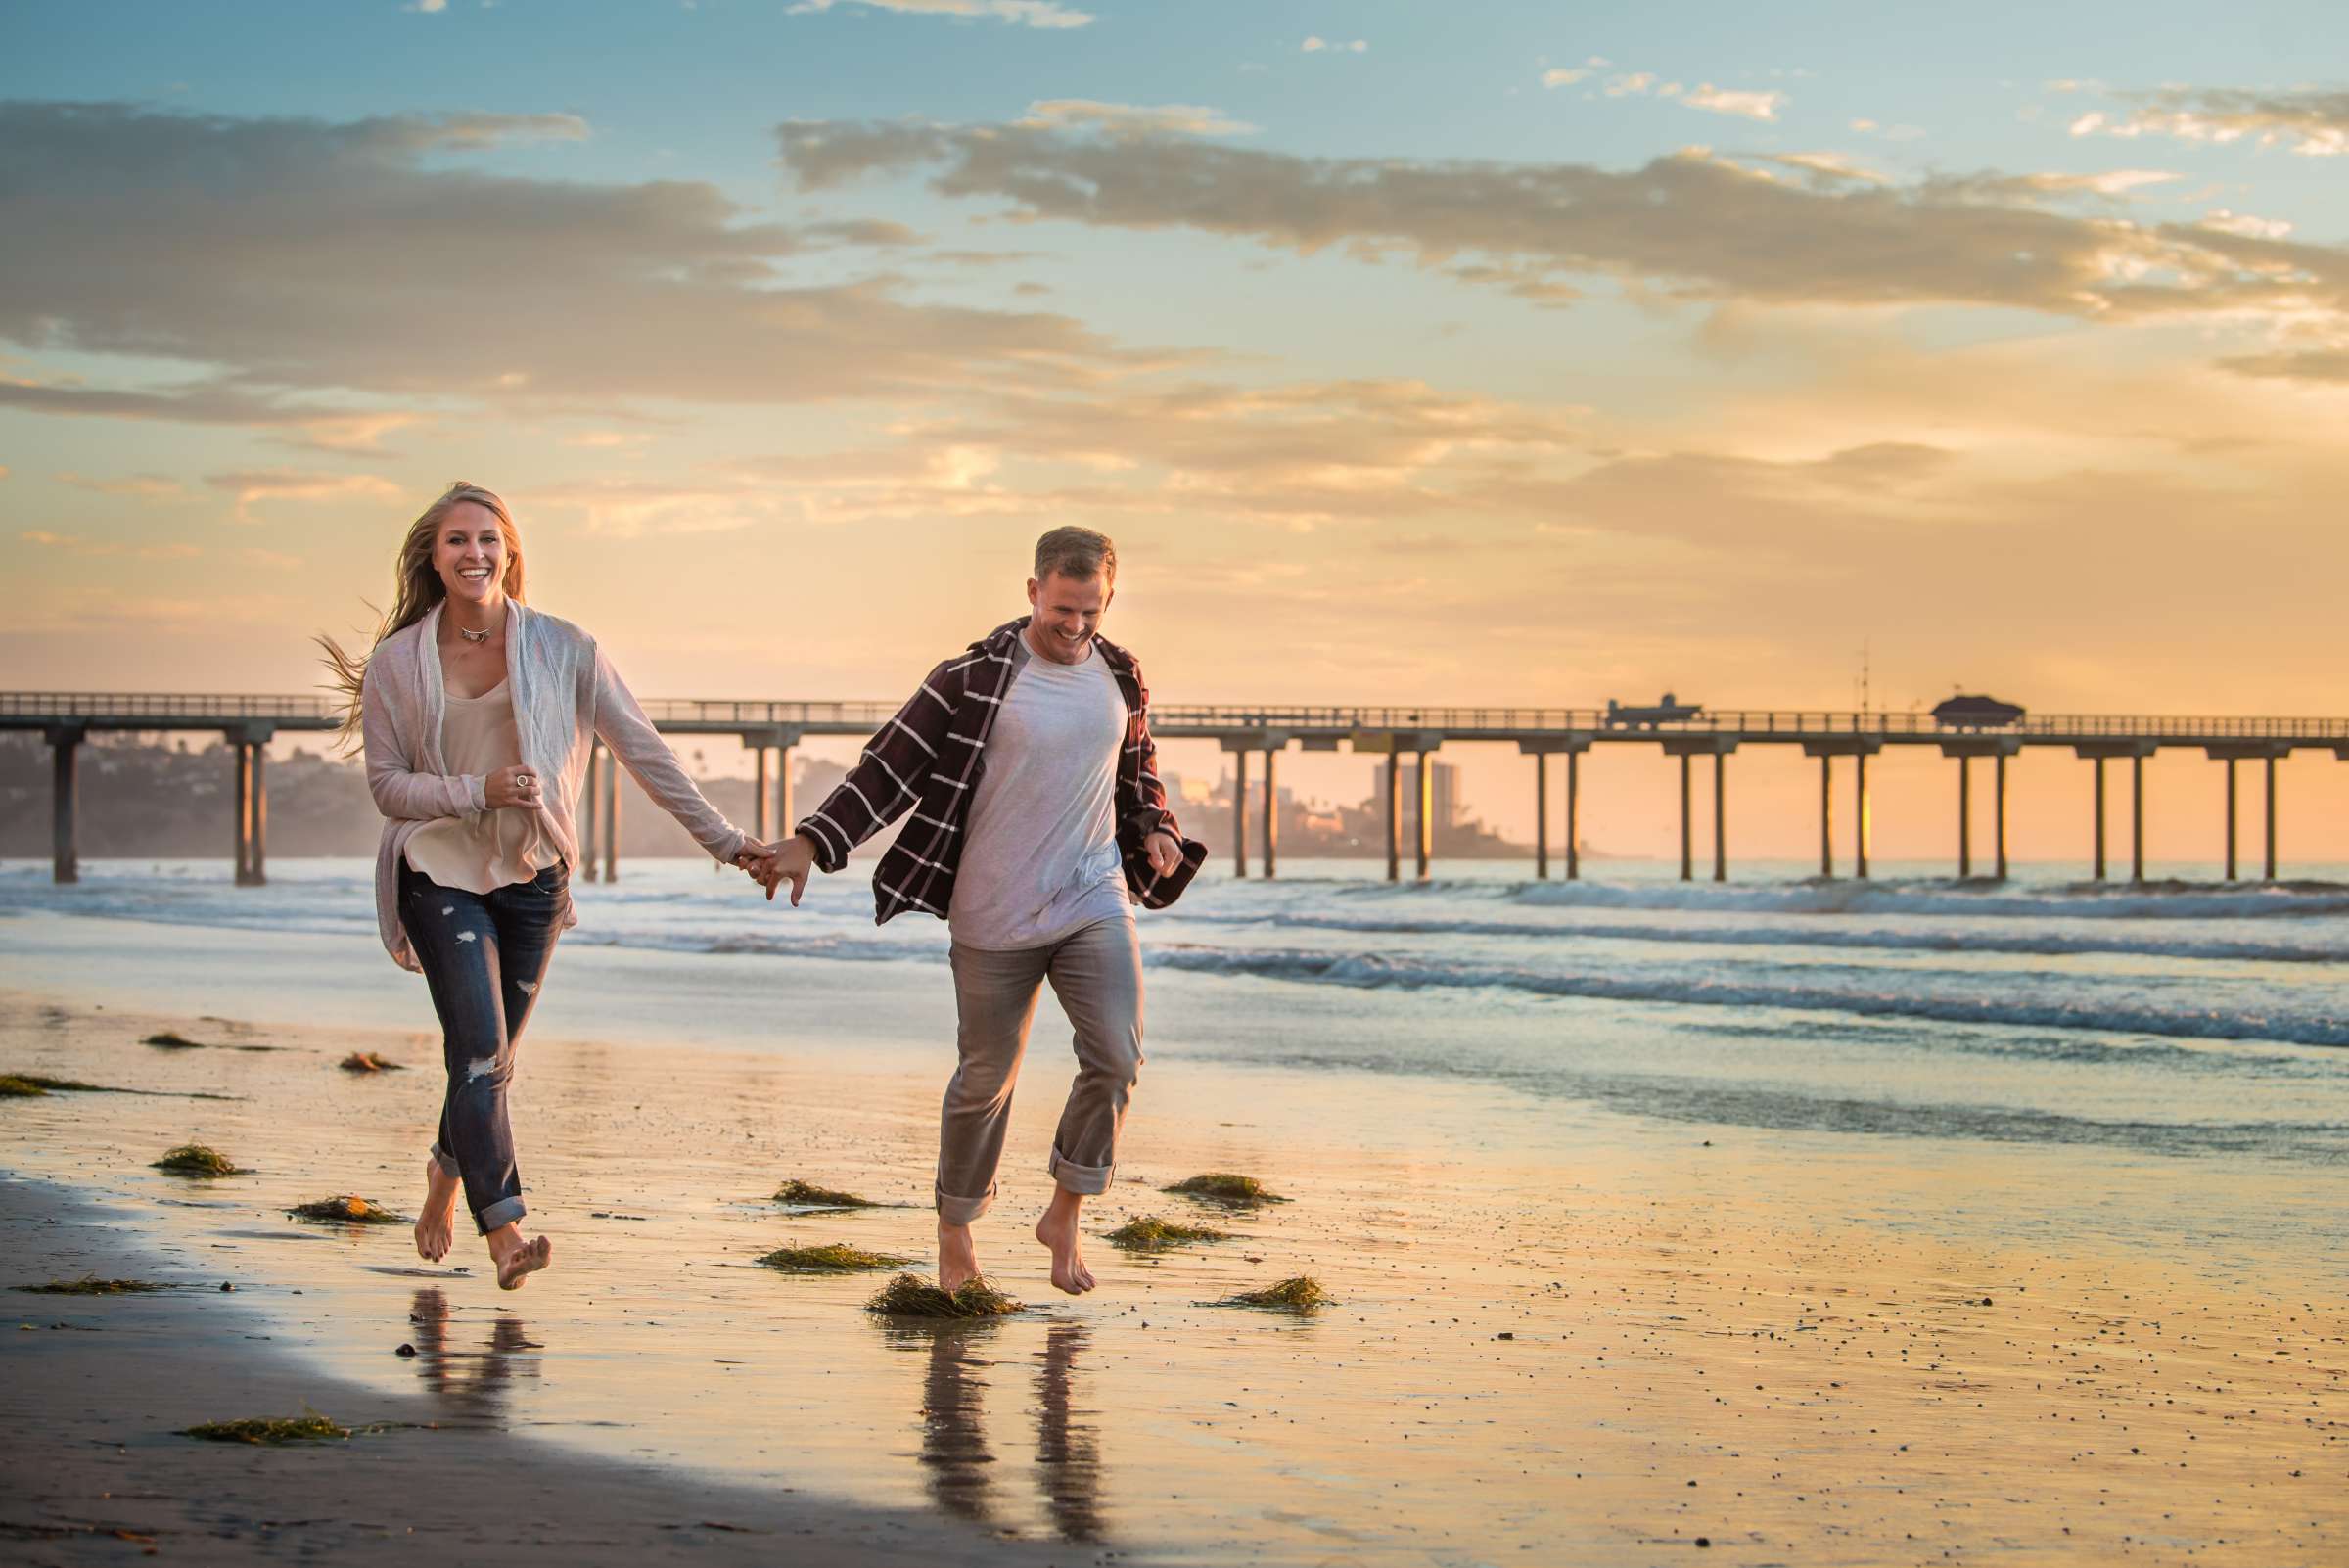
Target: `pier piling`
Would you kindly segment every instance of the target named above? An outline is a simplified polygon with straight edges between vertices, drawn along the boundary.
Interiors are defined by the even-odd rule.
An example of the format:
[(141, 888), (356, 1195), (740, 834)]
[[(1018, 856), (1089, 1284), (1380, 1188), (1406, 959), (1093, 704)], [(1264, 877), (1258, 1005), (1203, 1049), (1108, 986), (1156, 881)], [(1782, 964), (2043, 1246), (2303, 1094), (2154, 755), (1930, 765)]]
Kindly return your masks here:
[(2106, 850), (2107, 844), (2105, 774), (2105, 759), (2098, 757), (2094, 761), (2094, 880), (2101, 882), (2107, 879)]
[(1248, 873), (1247, 830), (1248, 812), (1248, 752), (1245, 747), (1235, 746), (1230, 748), (1234, 761), (1234, 779), (1232, 793), (1233, 830), (1233, 874), (1236, 879), (1245, 879)]
[(1386, 788), (1384, 793), (1387, 864), (1387, 880), (1392, 883), (1400, 881), (1400, 753), (1390, 749), (1386, 757)]
[(1819, 759), (1820, 766), (1819, 820), (1820, 877), (1831, 879), (1834, 875), (1832, 801), (1832, 756), (1822, 756)]
[(2142, 884), (2144, 880), (2143, 777), (2144, 756), (2132, 756), (2132, 882)]
[(1691, 799), (1690, 778), (1690, 758), (1684, 751), (1680, 757), (1680, 881), (1692, 881), (1691, 832), (1690, 821)]
[(1278, 823), (1278, 807), (1276, 784), (1276, 764), (1279, 749), (1267, 744), (1264, 757), (1262, 850), (1263, 874), (1267, 881), (1275, 878)]
[(86, 734), (80, 725), (60, 725), (49, 728), (45, 734), (53, 750), (53, 883), (69, 884), (78, 883), (77, 808), (78, 805), (78, 753)]
[(1548, 820), (1547, 753), (1537, 752), (1535, 756), (1536, 765), (1536, 865), (1538, 880), (1545, 880), (1548, 875), (1549, 853), (1548, 842)]
[(1415, 767), (1416, 779), (1415, 800), (1416, 876), (1424, 882), (1431, 874), (1433, 823), (1432, 818), (1433, 790), (1429, 749), (1422, 749), (1415, 753)]
[(1538, 879), (1548, 877), (1551, 860), (1548, 761), (1553, 754), (1563, 754), (1566, 763), (1565, 795), (1566, 875), (1570, 881), (1579, 875), (1577, 802), (1578, 778), (1577, 758), (1592, 744), (1589, 734), (1571, 734), (1518, 739), (1519, 753), (1533, 756), (1536, 762), (1536, 862)]
[(2003, 883), (2008, 879), (2008, 813), (2007, 758), (2004, 753), (1994, 756), (1994, 820), (1996, 866), (1996, 879)]
[(2277, 758), (2272, 755), (2263, 760), (2265, 769), (2264, 880), (2271, 883), (2277, 880), (2277, 833), (2278, 825)]
[(1963, 880), (1971, 877), (1970, 828), (1970, 756), (1961, 755), (1958, 758), (1958, 876)]
[(1565, 792), (1566, 875), (1568, 880), (1579, 880), (1580, 849), (1578, 812), (1579, 808), (1579, 752), (1569, 750), (1565, 755), (1567, 770)]

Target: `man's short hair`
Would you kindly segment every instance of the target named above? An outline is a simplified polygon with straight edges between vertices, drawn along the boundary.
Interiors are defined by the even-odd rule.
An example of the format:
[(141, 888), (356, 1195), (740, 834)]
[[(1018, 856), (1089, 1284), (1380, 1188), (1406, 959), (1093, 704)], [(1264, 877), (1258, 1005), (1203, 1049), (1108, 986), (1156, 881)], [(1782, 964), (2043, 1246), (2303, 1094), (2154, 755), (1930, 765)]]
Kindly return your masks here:
[(1054, 529), (1041, 536), (1036, 546), (1034, 576), (1039, 583), (1055, 573), (1075, 580), (1083, 581), (1099, 577), (1114, 585), (1117, 567), (1115, 544), (1108, 536), (1096, 530), (1073, 526)]

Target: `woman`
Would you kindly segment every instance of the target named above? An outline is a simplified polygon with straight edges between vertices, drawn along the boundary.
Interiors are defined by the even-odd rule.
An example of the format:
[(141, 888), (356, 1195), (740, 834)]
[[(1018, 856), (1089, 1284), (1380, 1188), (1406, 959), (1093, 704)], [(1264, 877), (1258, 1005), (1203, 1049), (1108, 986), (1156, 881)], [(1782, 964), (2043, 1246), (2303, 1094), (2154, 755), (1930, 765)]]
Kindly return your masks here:
[(363, 661), (321, 636), (335, 685), (349, 701), (343, 738), (360, 738), (372, 794), (386, 820), (377, 867), (378, 926), (393, 960), (425, 975), (443, 1032), (448, 1084), (415, 1238), (420, 1256), (436, 1263), (448, 1253), (459, 1185), (492, 1255), (501, 1288), (513, 1290), (552, 1260), (549, 1239), (522, 1235), (525, 1206), (505, 1101), (516, 1043), (545, 976), (560, 930), (576, 922), (567, 880), (578, 853), (573, 810), (594, 740), (600, 737), (642, 787), (718, 860), (746, 866), (761, 850), (712, 807), (685, 774), (591, 637), (574, 624), (525, 607), (522, 541), (506, 505), (490, 491), (459, 481), (414, 521), (399, 551), (392, 605)]

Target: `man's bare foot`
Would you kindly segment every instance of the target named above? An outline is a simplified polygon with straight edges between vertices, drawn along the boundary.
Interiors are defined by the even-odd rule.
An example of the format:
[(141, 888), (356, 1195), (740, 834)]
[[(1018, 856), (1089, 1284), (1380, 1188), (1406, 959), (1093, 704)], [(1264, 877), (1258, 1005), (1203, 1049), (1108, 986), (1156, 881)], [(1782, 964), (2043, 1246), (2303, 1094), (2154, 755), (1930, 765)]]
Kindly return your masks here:
[(495, 1265), (500, 1289), (509, 1291), (521, 1288), (529, 1274), (551, 1265), (551, 1241), (543, 1235), (526, 1240), (521, 1234), (518, 1223), (509, 1223), (488, 1233), (486, 1239)]
[(976, 1257), (975, 1242), (969, 1225), (953, 1224), (941, 1219), (937, 1227), (939, 1246), (939, 1284), (949, 1295), (980, 1274)]
[(1096, 1282), (1081, 1258), (1079, 1219), (1082, 1195), (1056, 1188), (1055, 1195), (1036, 1226), (1035, 1235), (1052, 1254), (1051, 1283), (1066, 1294), (1079, 1295), (1094, 1289)]
[(416, 1246), (419, 1256), (427, 1262), (438, 1263), (447, 1255), (451, 1247), (454, 1206), (460, 1183), (458, 1178), (445, 1173), (437, 1159), (428, 1157), (427, 1189), (414, 1229)]

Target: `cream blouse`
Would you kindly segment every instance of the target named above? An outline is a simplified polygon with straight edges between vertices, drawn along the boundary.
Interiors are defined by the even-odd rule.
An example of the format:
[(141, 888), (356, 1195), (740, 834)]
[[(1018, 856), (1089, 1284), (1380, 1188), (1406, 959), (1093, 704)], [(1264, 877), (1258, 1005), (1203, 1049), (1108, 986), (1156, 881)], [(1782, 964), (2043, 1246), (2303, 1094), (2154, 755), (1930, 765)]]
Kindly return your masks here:
[[(539, 812), (531, 807), (507, 807), (431, 820), (407, 839), (404, 855), (409, 866), (441, 886), (484, 896), (500, 887), (532, 880), (540, 869), (560, 862), (560, 853), (543, 832)], [(521, 761), (519, 737), (508, 681), (472, 699), (448, 693), (441, 738), (444, 762), (456, 774), (486, 775)]]

